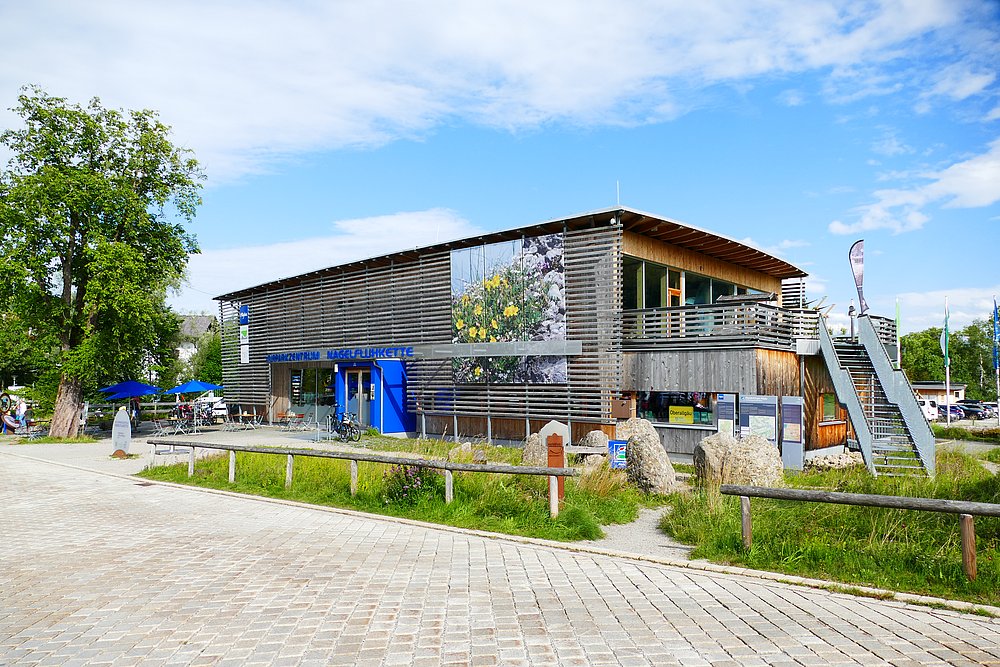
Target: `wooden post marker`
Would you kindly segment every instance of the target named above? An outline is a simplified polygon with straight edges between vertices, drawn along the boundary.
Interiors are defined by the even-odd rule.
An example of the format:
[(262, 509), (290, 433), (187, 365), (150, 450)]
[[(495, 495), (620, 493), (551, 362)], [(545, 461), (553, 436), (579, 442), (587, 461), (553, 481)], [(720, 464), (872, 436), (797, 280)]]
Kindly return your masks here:
[(290, 453), (287, 457), (286, 467), (285, 486), (285, 490), (290, 489), (292, 484), (293, 469), (293, 465), (294, 457)]
[[(565, 461), (564, 446), (562, 437), (556, 433), (547, 437), (547, 450), (548, 454), (547, 461), (549, 467), (554, 467), (561, 468), (565, 466)], [(558, 493), (558, 500), (561, 501), (564, 497), (564, 477), (557, 477)]]
[(558, 479), (556, 476), (549, 476), (549, 495), (550, 517), (555, 518), (559, 515)]
[(358, 484), (358, 462), (355, 460), (351, 460), (350, 463), (350, 487), (351, 495), (354, 496), (357, 494)]
[(188, 468), (188, 475), (189, 477), (193, 476), (194, 472), (195, 456), (195, 448), (192, 446), (190, 449), (189, 463)]
[(742, 540), (745, 549), (749, 550), (752, 545), (752, 530), (750, 506), (750, 499), (746, 496), (740, 496), (741, 510)]
[(230, 484), (235, 483), (236, 452), (231, 450), (229, 453), (229, 463), (228, 480)]
[(973, 516), (968, 514), (960, 514), (960, 526), (963, 568), (967, 577), (971, 581), (976, 580), (977, 576), (976, 543), (975, 539), (974, 520)]
[(445, 500), (446, 504), (450, 504), (453, 499), (453, 472), (447, 469), (444, 471), (445, 475)]

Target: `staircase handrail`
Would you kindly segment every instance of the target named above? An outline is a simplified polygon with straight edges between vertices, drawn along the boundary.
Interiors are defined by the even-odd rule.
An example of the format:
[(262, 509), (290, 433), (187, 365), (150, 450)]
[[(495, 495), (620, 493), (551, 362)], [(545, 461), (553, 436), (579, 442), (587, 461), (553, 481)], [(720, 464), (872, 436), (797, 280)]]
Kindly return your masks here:
[(873, 437), (865, 416), (864, 411), (849, 373), (842, 367), (824, 318), (820, 322), (818, 327), (821, 352), (827, 363), (837, 396), (841, 399), (846, 406), (856, 435), (860, 446), (865, 464), (873, 475), (877, 474), (875, 469), (872, 450), (873, 444)]
[(915, 393), (904, 372), (893, 367), (884, 344), (877, 331), (867, 315), (858, 317), (858, 340), (865, 347), (887, 400), (898, 408), (913, 441), (924, 468), (931, 477), (935, 474), (935, 439), (927, 420), (916, 399)]

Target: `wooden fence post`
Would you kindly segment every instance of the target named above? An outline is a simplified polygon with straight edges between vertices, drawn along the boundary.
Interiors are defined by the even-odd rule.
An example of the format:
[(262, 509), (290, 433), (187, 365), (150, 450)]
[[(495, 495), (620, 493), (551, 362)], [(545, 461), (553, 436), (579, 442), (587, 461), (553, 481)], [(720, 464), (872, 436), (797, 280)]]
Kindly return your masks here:
[[(547, 465), (550, 467), (564, 467), (566, 463), (563, 438), (557, 434), (551, 434), (546, 438), (547, 454)], [(564, 487), (565, 483), (563, 477), (557, 477), (558, 483), (558, 499), (561, 501), (564, 497)]]
[(750, 499), (746, 496), (740, 496), (741, 510), (742, 540), (745, 549), (749, 550), (752, 545), (752, 531), (750, 505)]
[(293, 463), (294, 459), (293, 455), (289, 454), (287, 456), (286, 468), (285, 483), (285, 488), (286, 490), (290, 489), (292, 484), (293, 468)]
[(960, 526), (963, 568), (967, 577), (971, 581), (977, 580), (977, 572), (976, 546), (973, 515), (968, 514), (960, 514)]
[(235, 450), (230, 450), (229, 455), (229, 463), (228, 480), (230, 484), (235, 483), (235, 476), (236, 454)]
[(358, 464), (357, 460), (350, 460), (350, 487), (351, 495), (354, 496), (356, 495), (358, 487)]
[(191, 445), (190, 452), (188, 470), (188, 475), (189, 477), (193, 476), (194, 471), (195, 457), (195, 447)]
[(550, 517), (555, 518), (559, 515), (559, 500), (558, 477), (553, 475), (554, 476), (549, 476), (549, 499)]
[(453, 472), (447, 469), (444, 471), (445, 475), (445, 500), (446, 504), (450, 504), (453, 499)]

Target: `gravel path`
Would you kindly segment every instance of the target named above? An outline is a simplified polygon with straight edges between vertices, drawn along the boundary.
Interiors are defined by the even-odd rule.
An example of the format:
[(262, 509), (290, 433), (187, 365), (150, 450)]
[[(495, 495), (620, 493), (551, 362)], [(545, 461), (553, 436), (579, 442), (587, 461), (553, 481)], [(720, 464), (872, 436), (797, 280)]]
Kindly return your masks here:
[(693, 546), (681, 544), (658, 529), (657, 525), (666, 508), (642, 508), (637, 519), (633, 523), (602, 526), (606, 536), (600, 540), (584, 541), (579, 544), (626, 553), (638, 554), (659, 559), (682, 560), (689, 561)]

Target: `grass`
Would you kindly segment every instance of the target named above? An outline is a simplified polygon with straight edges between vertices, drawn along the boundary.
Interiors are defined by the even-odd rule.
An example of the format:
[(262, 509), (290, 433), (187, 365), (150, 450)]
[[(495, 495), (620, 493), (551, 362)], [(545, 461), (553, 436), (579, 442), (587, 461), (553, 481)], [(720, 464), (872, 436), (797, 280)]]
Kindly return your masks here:
[[(292, 488), (285, 490), (285, 456), (238, 452), (236, 459), (236, 482), (228, 483), (228, 454), (196, 460), (194, 477), (187, 478), (187, 463), (149, 469), (139, 474), (146, 478), (351, 509), (459, 527), (562, 541), (598, 539), (604, 535), (600, 525), (632, 522), (641, 506), (666, 502), (664, 498), (646, 496), (625, 484), (623, 471), (610, 471), (605, 464), (582, 478), (566, 479), (564, 504), (557, 519), (549, 518), (547, 477), (538, 476), (455, 472), (454, 477), (454, 502), (445, 505), (443, 474), (423, 475), (419, 491), (401, 497), (400, 478), (394, 478), (391, 466), (359, 462), (357, 496), (350, 495), (350, 470), (348, 461), (296, 456)], [(380, 438), (364, 440), (373, 449), (443, 456), (455, 445), (438, 441)], [(487, 457), (492, 462), (520, 463), (521, 451), (513, 448), (487, 447)]]
[(79, 436), (71, 438), (60, 438), (44, 436), (30, 440), (25, 437), (20, 437), (16, 444), (86, 444), (99, 442), (98, 440), (90, 436)]
[(943, 425), (932, 423), (931, 428), (936, 438), (944, 439), (976, 441), (1000, 443), (1000, 428), (969, 429), (961, 427)]
[[(697, 546), (691, 556), (735, 565), (859, 585), (994, 605), (1000, 604), (1000, 518), (980, 517), (975, 518), (978, 558), (978, 578), (970, 583), (962, 568), (958, 517), (950, 514), (847, 506), (821, 503), (752, 499), (753, 545), (749, 551), (742, 548), (739, 499), (699, 487), (692, 492), (670, 496), (671, 511), (662, 518), (660, 527), (680, 541)], [(786, 478), (791, 487), (828, 489), (843, 492), (958, 499), (1000, 504), (1000, 477), (988, 473), (973, 457), (957, 452), (940, 452), (937, 458), (937, 476), (932, 480), (924, 478), (873, 478), (862, 467), (846, 471), (807, 472)]]

